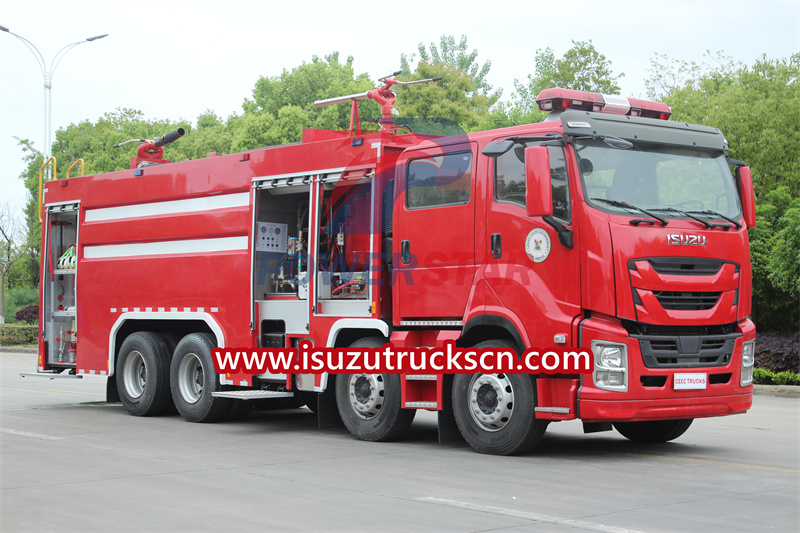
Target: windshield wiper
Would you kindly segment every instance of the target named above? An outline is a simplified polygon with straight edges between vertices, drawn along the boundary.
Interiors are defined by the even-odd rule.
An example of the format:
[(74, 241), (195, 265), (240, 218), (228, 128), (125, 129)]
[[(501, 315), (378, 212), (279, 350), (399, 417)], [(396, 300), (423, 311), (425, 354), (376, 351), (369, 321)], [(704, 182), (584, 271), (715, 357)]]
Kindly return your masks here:
[(666, 211), (676, 213), (680, 215), (694, 220), (704, 225), (705, 229), (711, 229), (716, 226), (722, 226), (729, 227), (726, 225), (717, 225), (711, 224), (704, 220), (694, 216), (688, 213), (671, 207), (665, 208), (657, 208), (652, 210), (657, 211)]
[(627, 140), (617, 137), (609, 135), (586, 135), (582, 136), (572, 137), (571, 140), (601, 140), (607, 145), (613, 148), (626, 150), (634, 147), (634, 144)]
[[(689, 211), (686, 213), (697, 214), (708, 215), (717, 217), (725, 220), (729, 222), (734, 225), (737, 230), (743, 226), (736, 221), (716, 211), (710, 210), (705, 210), (703, 211)], [(727, 230), (730, 226), (723, 224), (721, 225), (712, 225), (712, 227), (725, 227)]]
[[(662, 226), (668, 226), (668, 221), (644, 209), (623, 201), (611, 200), (600, 198), (591, 198), (591, 200), (603, 202), (613, 206), (626, 208), (638, 211), (660, 222)], [(632, 224), (636, 221), (631, 221)]]

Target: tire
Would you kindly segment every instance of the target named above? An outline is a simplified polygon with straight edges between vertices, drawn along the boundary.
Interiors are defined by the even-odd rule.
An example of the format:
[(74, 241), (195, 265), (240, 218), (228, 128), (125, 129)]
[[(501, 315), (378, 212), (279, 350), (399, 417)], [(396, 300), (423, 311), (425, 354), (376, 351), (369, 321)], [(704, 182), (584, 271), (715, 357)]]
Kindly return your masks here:
[(617, 431), (629, 440), (637, 442), (647, 442), (652, 443), (667, 442), (675, 439), (685, 433), (692, 423), (694, 419), (680, 419), (678, 420), (668, 420), (637, 422), (622, 422), (613, 424)]
[[(382, 374), (339, 374), (335, 381), (335, 396), (340, 417), (349, 432), (361, 441), (389, 441), (401, 437), (407, 430), (413, 421), (416, 411), (401, 408), (400, 376), (396, 374)], [(386, 343), (386, 339), (375, 337), (367, 337), (352, 343), (351, 347), (377, 348)]]
[[(181, 338), (180, 334), (167, 331), (159, 331), (157, 333), (165, 343), (168, 349), (170, 361), (175, 351), (177, 345)], [(178, 412), (171, 398), (170, 401), (164, 412), (165, 415), (176, 415)]]
[(228, 399), (213, 397), (211, 393), (223, 390), (212, 360), (211, 351), (216, 345), (212, 336), (206, 333), (193, 333), (183, 337), (177, 346), (172, 358), (170, 373), (170, 388), (175, 406), (182, 417), (191, 422), (211, 422), (221, 419), (225, 414), (228, 407)]
[(121, 402), (129, 414), (136, 416), (156, 416), (162, 414), (170, 404), (170, 377), (169, 354), (166, 344), (158, 335), (152, 332), (134, 332), (125, 339), (118, 354), (115, 367), (117, 390)]
[[(459, 374), (454, 377), (452, 390), (453, 410), (455, 419), (460, 432), (469, 445), (480, 453), (499, 455), (511, 455), (523, 453), (534, 447), (541, 441), (549, 421), (535, 419), (536, 393), (536, 379), (526, 374), (486, 374), (478, 373), (471, 375)], [(478, 343), (475, 348), (509, 348), (518, 353), (518, 347), (506, 340), (499, 339)]]

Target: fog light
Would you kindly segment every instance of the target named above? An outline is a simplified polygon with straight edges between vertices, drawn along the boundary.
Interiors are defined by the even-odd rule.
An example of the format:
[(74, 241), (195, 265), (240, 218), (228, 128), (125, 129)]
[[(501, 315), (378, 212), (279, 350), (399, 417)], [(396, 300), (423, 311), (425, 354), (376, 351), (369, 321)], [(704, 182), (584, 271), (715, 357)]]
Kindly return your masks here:
[(624, 379), (624, 374), (620, 372), (598, 371), (596, 374), (596, 384), (599, 388), (612, 389), (618, 389), (625, 386)]
[(593, 381), (595, 386), (600, 389), (621, 392), (627, 391), (627, 345), (605, 341), (598, 341), (596, 340), (591, 342), (591, 348), (593, 352), (595, 360), (595, 369), (593, 373)]
[(742, 352), (742, 366), (741, 371), (740, 386), (744, 387), (751, 385), (753, 381), (754, 365), (755, 356), (754, 351), (754, 347), (755, 341), (750, 341), (743, 343)]

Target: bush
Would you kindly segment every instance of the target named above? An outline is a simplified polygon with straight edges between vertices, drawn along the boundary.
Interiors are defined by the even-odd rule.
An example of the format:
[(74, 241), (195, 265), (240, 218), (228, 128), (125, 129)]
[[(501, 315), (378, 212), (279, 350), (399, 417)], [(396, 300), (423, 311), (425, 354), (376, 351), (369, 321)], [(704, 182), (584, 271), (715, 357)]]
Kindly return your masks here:
[(0, 324), (0, 346), (10, 346), (32, 344), (37, 344), (38, 340), (38, 325), (8, 324)]
[(38, 305), (39, 301), (39, 292), (37, 288), (33, 287), (14, 287), (6, 290), (5, 309), (4, 317), (6, 323), (11, 324), (16, 323), (16, 312), (28, 306), (34, 305)]
[(38, 322), (39, 314), (39, 309), (38, 305), (29, 305), (18, 311), (15, 316), (16, 316), (17, 321), (24, 322), (28, 324), (33, 324)]
[(771, 385), (800, 385), (800, 373), (790, 372), (792, 371), (774, 372), (759, 368), (754, 368), (754, 384)]
[(788, 371), (795, 373), (800, 372), (800, 333), (786, 333), (766, 332), (757, 334), (755, 349), (755, 366), (776, 373)]

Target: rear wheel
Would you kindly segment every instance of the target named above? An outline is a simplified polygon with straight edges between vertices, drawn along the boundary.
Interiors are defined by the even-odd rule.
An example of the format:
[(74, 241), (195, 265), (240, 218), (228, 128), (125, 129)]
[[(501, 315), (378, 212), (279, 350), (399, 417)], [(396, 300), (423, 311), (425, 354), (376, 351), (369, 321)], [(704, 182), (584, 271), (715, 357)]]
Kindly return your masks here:
[[(522, 453), (531, 449), (541, 440), (548, 425), (548, 421), (535, 419), (536, 391), (535, 379), (526, 374), (486, 374), (479, 373), (472, 375), (459, 374), (454, 377), (452, 393), (454, 417), (462, 435), (471, 447), (482, 453), (501, 455), (509, 455)], [(508, 341), (499, 339), (479, 343), (475, 348), (509, 348), (518, 353), (518, 348)]]
[(654, 443), (671, 441), (679, 437), (689, 428), (694, 419), (681, 419), (679, 420), (668, 420), (637, 422), (623, 422), (613, 424), (616, 430), (625, 437), (630, 440), (638, 442), (649, 442)]
[(155, 416), (163, 413), (170, 403), (169, 373), (170, 369), (168, 348), (164, 342), (157, 334), (150, 332), (134, 332), (126, 338), (121, 347), (116, 362), (116, 381), (119, 398), (128, 413), (137, 416)]
[(176, 347), (171, 363), (170, 384), (173, 400), (178, 411), (188, 422), (209, 422), (218, 420), (225, 415), (229, 399), (213, 397), (211, 393), (221, 391), (219, 376), (214, 367), (210, 351), (216, 346), (213, 337), (205, 333), (194, 333), (184, 336)]
[[(402, 436), (413, 421), (416, 411), (401, 409), (400, 378), (398, 374), (340, 374), (335, 381), (335, 395), (340, 416), (346, 427), (356, 438), (366, 441), (388, 441)], [(386, 343), (386, 338), (370, 337), (353, 342), (352, 347), (377, 348)]]

